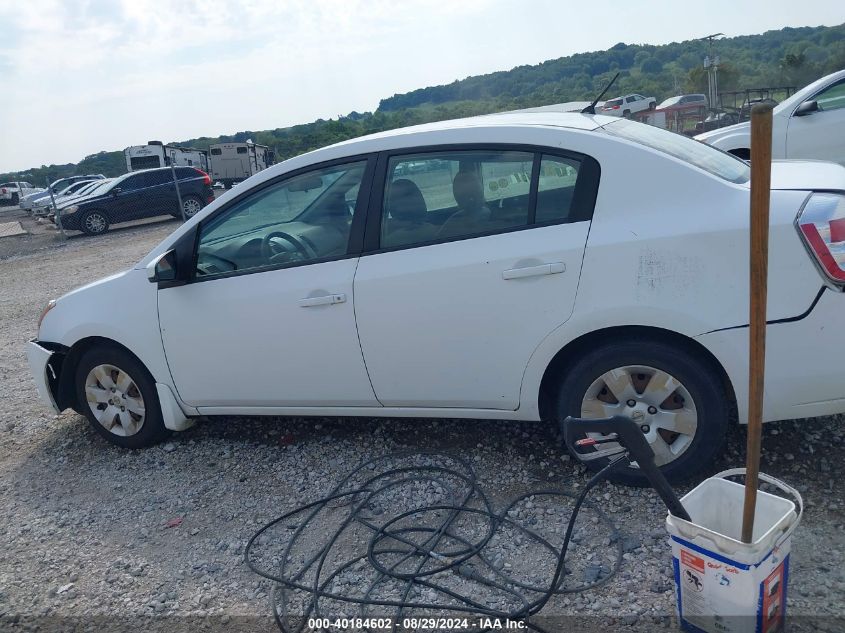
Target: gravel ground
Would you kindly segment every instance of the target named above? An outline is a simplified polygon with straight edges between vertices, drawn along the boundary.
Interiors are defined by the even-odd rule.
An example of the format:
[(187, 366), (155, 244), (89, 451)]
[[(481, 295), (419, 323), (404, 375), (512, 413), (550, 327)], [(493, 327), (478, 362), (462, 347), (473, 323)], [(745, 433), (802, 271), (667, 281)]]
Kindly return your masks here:
[[(40, 404), (25, 360), (24, 343), (35, 334), (36, 320), (45, 302), (77, 286), (133, 264), (176, 226), (173, 222), (117, 230), (101, 238), (79, 238), (0, 262), (0, 501), (0, 628), (25, 628), (50, 622), (90, 623), (120, 617), (133, 629), (143, 617), (173, 615), (167, 622), (195, 622), (197, 628), (251, 623), (270, 631), (270, 584), (249, 571), (243, 560), (245, 542), (261, 525), (284, 512), (323, 496), (360, 462), (397, 450), (439, 450), (468, 459), (497, 510), (518, 494), (552, 485), (574, 491), (588, 480), (584, 470), (559, 451), (553, 434), (541, 425), (463, 420), (381, 420), (373, 419), (225, 418), (209, 420), (157, 447), (133, 452), (106, 445), (75, 412), (53, 415)], [(845, 479), (845, 427), (841, 416), (767, 426), (763, 443), (763, 470), (794, 485), (804, 496), (807, 512), (794, 540), (788, 600), (794, 630), (845, 631), (845, 502), (838, 484)], [(618, 527), (624, 553), (617, 575), (601, 588), (554, 598), (542, 613), (561, 617), (549, 621), (551, 630), (570, 630), (575, 616), (616, 629), (647, 631), (674, 627), (670, 553), (663, 522), (666, 513), (653, 491), (601, 485), (592, 496)], [(587, 582), (608, 572), (613, 538), (587, 523), (581, 526), (595, 545), (576, 547), (572, 560), (573, 576)], [(551, 535), (563, 533), (567, 513), (537, 498), (534, 509), (521, 507), (515, 515)], [(743, 464), (743, 433), (736, 430), (714, 470)], [(499, 544), (493, 554), (496, 566), (516, 565), (523, 555), (511, 544)], [(548, 582), (548, 571), (538, 567), (536, 583)]]

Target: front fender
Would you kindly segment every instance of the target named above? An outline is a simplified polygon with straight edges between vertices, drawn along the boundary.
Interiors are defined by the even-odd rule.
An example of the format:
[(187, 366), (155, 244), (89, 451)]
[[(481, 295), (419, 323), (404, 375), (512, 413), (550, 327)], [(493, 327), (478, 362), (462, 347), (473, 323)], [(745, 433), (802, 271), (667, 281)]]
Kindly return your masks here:
[(152, 375), (155, 381), (172, 387), (172, 380), (165, 356), (159, 328), (157, 300), (157, 286), (147, 280), (145, 271), (132, 269), (106, 278), (74, 290), (58, 299), (55, 306), (44, 318), (39, 333), (39, 340), (57, 344), (70, 348), (83, 339), (94, 337), (110, 339), (125, 347), (138, 357)]

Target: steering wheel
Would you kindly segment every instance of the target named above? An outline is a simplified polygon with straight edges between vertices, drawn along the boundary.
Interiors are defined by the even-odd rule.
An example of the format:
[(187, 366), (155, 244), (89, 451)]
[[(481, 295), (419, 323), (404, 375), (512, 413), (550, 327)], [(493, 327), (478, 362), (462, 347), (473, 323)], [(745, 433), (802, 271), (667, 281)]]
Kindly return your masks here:
[(265, 236), (262, 241), (261, 250), (263, 257), (269, 261), (274, 261), (275, 258), (281, 255), (293, 255), (289, 250), (281, 251), (275, 250), (272, 241), (275, 238), (281, 238), (293, 245), (295, 251), (301, 258), (308, 259), (311, 257), (305, 245), (296, 238), (289, 234), (281, 231), (273, 231)]

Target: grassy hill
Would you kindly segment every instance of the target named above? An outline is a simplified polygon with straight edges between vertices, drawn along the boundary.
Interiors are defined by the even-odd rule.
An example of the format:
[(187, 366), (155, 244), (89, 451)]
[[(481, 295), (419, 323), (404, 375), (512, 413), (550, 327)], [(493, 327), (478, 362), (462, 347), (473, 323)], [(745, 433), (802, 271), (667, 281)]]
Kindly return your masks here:
[[(444, 85), (424, 88), (382, 99), (376, 112), (353, 112), (344, 117), (264, 131), (244, 131), (229, 135), (181, 140), (177, 144), (206, 149), (212, 143), (251, 140), (273, 147), (280, 160), (332, 143), (370, 133), (419, 123), (540, 105), (593, 98), (617, 71), (620, 75), (614, 94), (636, 92), (661, 99), (686, 92), (706, 92), (707, 80), (701, 62), (709, 50), (706, 42), (694, 40), (660, 45), (618, 43), (608, 50), (582, 53), (504, 71), (471, 77)], [(845, 68), (845, 28), (845, 24), (832, 27), (786, 28), (761, 34), (727, 38), (716, 41), (715, 50), (721, 57), (720, 90), (730, 90), (768, 86), (803, 86), (821, 76)], [(126, 172), (122, 151), (105, 151), (87, 157), (75, 164), (42, 166), (21, 172), (21, 178), (42, 184), (46, 176), (51, 179), (81, 173), (102, 173), (111, 176)], [(0, 181), (14, 178), (16, 174), (0, 174)]]

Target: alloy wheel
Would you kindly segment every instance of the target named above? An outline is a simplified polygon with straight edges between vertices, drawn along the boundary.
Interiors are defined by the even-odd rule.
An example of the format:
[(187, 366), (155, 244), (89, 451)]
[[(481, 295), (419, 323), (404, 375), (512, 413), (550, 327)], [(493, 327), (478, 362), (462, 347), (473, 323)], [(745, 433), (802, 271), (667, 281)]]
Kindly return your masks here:
[(183, 209), (186, 217), (191, 217), (201, 210), (201, 205), (198, 200), (192, 198), (188, 198), (183, 201)]
[(91, 233), (99, 233), (105, 230), (106, 226), (106, 221), (104, 217), (97, 213), (90, 213), (85, 218), (85, 228)]
[[(663, 466), (673, 461), (686, 451), (692, 442), (698, 429), (698, 416), (695, 404), (689, 392), (683, 384), (667, 372), (649, 366), (623, 366), (604, 373), (591, 384), (583, 398), (581, 406), (581, 416), (585, 418), (604, 418), (619, 415), (629, 417), (637, 423), (654, 452), (656, 466)], [(603, 443), (601, 449), (609, 449), (617, 444)]]
[(91, 369), (86, 378), (85, 385), (85, 392), (88, 405), (96, 420), (112, 434), (120, 436), (131, 436), (139, 432), (144, 424), (145, 416), (145, 407), (144, 400), (139, 388), (129, 374), (114, 365), (102, 364)]

